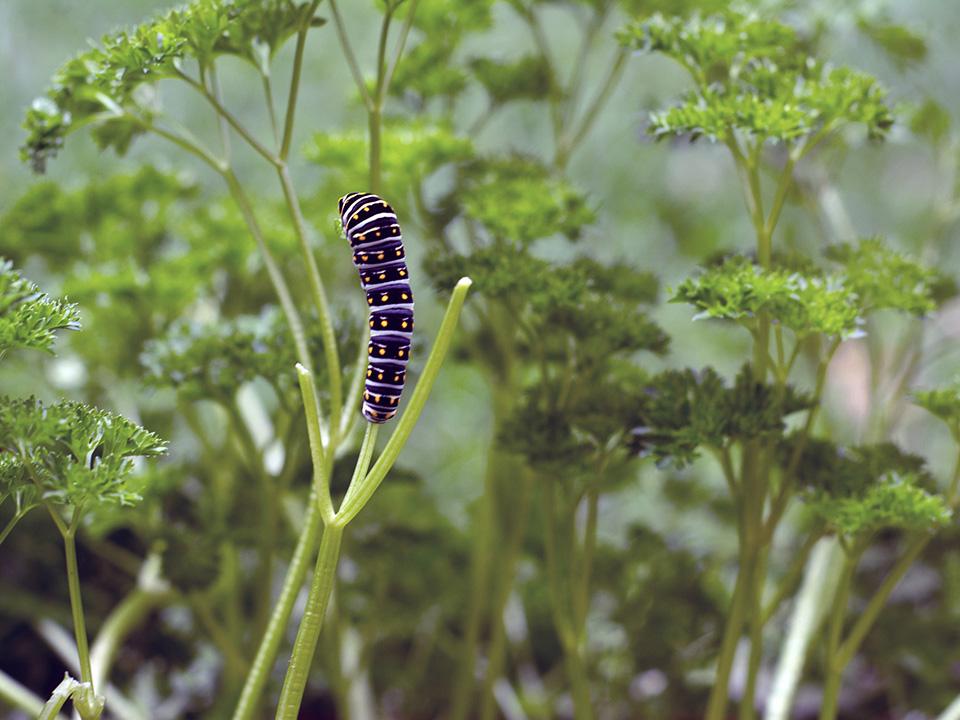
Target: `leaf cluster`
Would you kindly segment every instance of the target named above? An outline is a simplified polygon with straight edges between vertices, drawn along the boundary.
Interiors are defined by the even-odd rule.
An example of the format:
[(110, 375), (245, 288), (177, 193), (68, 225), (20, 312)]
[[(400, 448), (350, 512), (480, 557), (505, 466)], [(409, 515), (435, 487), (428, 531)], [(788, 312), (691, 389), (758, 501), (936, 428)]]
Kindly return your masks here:
[(840, 446), (828, 440), (809, 438), (802, 440), (796, 434), (781, 442), (778, 453), (781, 465), (787, 467), (796, 462), (795, 476), (801, 480), (804, 501), (836, 531), (850, 535), (886, 528), (919, 529), (936, 527), (949, 521), (950, 512), (943, 498), (932, 491), (936, 484), (922, 457), (905, 452), (890, 442), (857, 446)]
[(690, 369), (665, 371), (650, 379), (636, 411), (636, 425), (632, 431), (631, 447), (641, 455), (651, 455), (660, 463), (669, 463), (680, 468), (692, 462), (702, 447), (718, 450), (726, 448), (733, 442), (759, 438), (776, 439), (785, 429), (784, 418), (792, 413), (812, 407), (812, 398), (788, 385), (781, 389), (759, 381), (750, 365), (745, 364), (730, 387), (711, 366), (697, 372)]
[[(457, 135), (448, 124), (423, 119), (409, 120), (390, 119), (384, 124), (381, 140), (383, 151), (382, 157), (383, 195), (396, 205), (425, 179), (445, 165), (463, 162), (473, 157), (473, 144), (468, 138)], [(327, 206), (335, 207), (335, 196), (343, 195), (344, 188), (360, 189), (366, 187), (369, 174), (366, 131), (357, 129), (337, 132), (319, 132), (314, 134), (304, 150), (306, 158), (323, 168), (330, 191), (321, 190), (321, 194), (329, 195), (334, 201)]]
[(816, 494), (806, 499), (809, 507), (839, 533), (852, 536), (888, 528), (895, 528), (907, 530), (930, 530), (950, 524), (952, 514), (943, 498), (937, 494), (932, 494), (917, 486), (912, 477), (888, 474), (865, 490), (864, 494), (854, 497), (835, 497), (825, 494)]
[[(583, 474), (594, 476), (598, 457), (605, 457), (609, 463), (613, 451), (622, 448), (625, 433), (636, 416), (636, 409), (649, 379), (647, 373), (636, 364), (621, 360), (579, 371), (572, 381), (568, 378), (545, 378), (525, 389), (513, 413), (504, 424), (499, 439), (502, 446), (510, 451), (527, 457), (530, 464), (546, 477), (568, 478)], [(608, 465), (604, 478), (619, 480), (618, 474)]]
[[(469, 85), (470, 71), (459, 58), (457, 51), (468, 34), (488, 29), (492, 23), (492, 0), (419, 0), (414, 18), (414, 26), (420, 33), (419, 42), (406, 52), (394, 75), (389, 91), (392, 95), (408, 99), (420, 108), (431, 98), (454, 99)], [(401, 4), (401, 12), (407, 12)]]
[(510, 61), (497, 60), (490, 58), (475, 58), (470, 61), (470, 67), (475, 77), (486, 90), (491, 106), (495, 107), (518, 99), (541, 100), (547, 98), (552, 90), (551, 71), (544, 57), (535, 55), (526, 55), (516, 60)]
[(880, 237), (862, 239), (856, 244), (844, 243), (830, 246), (826, 252), (827, 258), (843, 266), (844, 284), (858, 296), (858, 302), (864, 313), (876, 310), (891, 309), (921, 316), (934, 311), (938, 305), (957, 293), (955, 283), (936, 268), (928, 267), (905, 255), (897, 252), (884, 243)]
[(926, 390), (918, 390), (913, 392), (912, 397), (914, 403), (923, 408), (947, 424), (955, 438), (960, 440), (960, 377), (956, 377), (954, 380), (942, 387)]
[(828, 271), (821, 270), (812, 263), (790, 259), (772, 268), (762, 268), (744, 256), (731, 256), (709, 267), (696, 277), (685, 280), (676, 290), (670, 301), (689, 303), (700, 311), (694, 319), (717, 318), (736, 320), (751, 329), (757, 314), (764, 313), (801, 337), (816, 334), (846, 338), (860, 334), (867, 315), (878, 310), (894, 310), (919, 315), (927, 314), (957, 292), (953, 281), (939, 271), (893, 250), (879, 238), (866, 238), (857, 242), (833, 245), (827, 249), (825, 257), (835, 265)]
[(464, 215), (467, 219), (481, 224), (492, 238), (524, 244), (560, 233), (572, 240), (577, 239), (583, 227), (595, 220), (595, 214), (584, 196), (564, 179), (556, 176), (539, 162), (522, 156), (478, 160), (464, 168), (458, 190)]
[(128, 30), (122, 30), (104, 36), (99, 43), (74, 57), (58, 70), (46, 95), (36, 100), (28, 111), (23, 125), (29, 134), (22, 150), (23, 160), (29, 160), (37, 172), (43, 172), (48, 160), (56, 154), (71, 131), (86, 124), (95, 123), (94, 137), (101, 148), (112, 148), (122, 155), (136, 136), (147, 129), (152, 113), (141, 90), (161, 79), (179, 77), (184, 60), (195, 59), (203, 70), (219, 55), (231, 55), (246, 59), (261, 69), (289, 37), (311, 20), (313, 3), (288, 0), (195, 0), (192, 4), (167, 12)]
[[(36, 184), (0, 218), (11, 255), (19, 262), (40, 258), (58, 279), (64, 292), (83, 307), (84, 326), (90, 331), (71, 337), (71, 347), (94, 366), (113, 369), (121, 375), (139, 372), (139, 356), (144, 342), (165, 332), (172, 322), (214, 302), (226, 314), (256, 313), (274, 297), (262, 265), (236, 206), (222, 199), (202, 200), (192, 179), (146, 165), (133, 172), (104, 177), (72, 191), (47, 182)], [(303, 268), (291, 259), (298, 255), (297, 242), (287, 223), (279, 221), (279, 209), (267, 202), (260, 213), (278, 261), (302, 274)]]
[(691, 74), (696, 87), (678, 106), (652, 114), (649, 131), (656, 136), (687, 135), (726, 142), (735, 130), (762, 141), (790, 142), (855, 122), (864, 125), (870, 139), (882, 139), (894, 121), (883, 89), (872, 76), (844, 67), (830, 67), (811, 55), (808, 45), (790, 26), (749, 13), (729, 10), (709, 15), (671, 16), (660, 14), (630, 24), (617, 35), (621, 43), (634, 49), (665, 54), (683, 66)]
[(51, 352), (56, 330), (67, 329), (74, 330), (79, 329), (79, 313), (76, 305), (52, 298), (41, 292), (35, 284), (24, 278), (14, 269), (11, 261), (0, 258), (0, 358), (11, 349), (35, 349)]
[(845, 285), (840, 277), (826, 277), (788, 270), (760, 268), (747, 258), (735, 256), (693, 278), (687, 279), (676, 290), (670, 302), (688, 302), (700, 311), (695, 319), (708, 317), (735, 320), (750, 327), (759, 313), (765, 313), (800, 336), (816, 333), (846, 337), (859, 333), (863, 322), (857, 296), (853, 290)]
[(11, 461), (5, 469), (5, 480), (17, 479), (21, 487), (32, 484), (42, 493), (43, 499), (91, 511), (100, 505), (129, 505), (139, 501), (139, 496), (131, 482), (135, 458), (157, 456), (165, 453), (166, 445), (158, 436), (119, 415), (76, 402), (66, 401), (45, 405), (34, 397), (22, 399), (0, 398), (0, 449), (14, 457), (21, 467), (19, 471)]

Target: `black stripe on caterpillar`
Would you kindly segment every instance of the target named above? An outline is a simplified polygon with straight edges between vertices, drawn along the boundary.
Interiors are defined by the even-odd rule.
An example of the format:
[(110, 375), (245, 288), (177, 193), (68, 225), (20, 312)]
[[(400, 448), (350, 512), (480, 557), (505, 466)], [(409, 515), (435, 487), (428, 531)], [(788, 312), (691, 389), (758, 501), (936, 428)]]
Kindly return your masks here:
[(358, 270), (370, 312), (369, 318), (370, 336), (362, 413), (371, 423), (384, 423), (395, 415), (404, 385), (414, 323), (414, 306), (400, 227), (392, 207), (381, 198), (371, 193), (350, 193), (339, 198), (338, 207), (344, 232), (353, 250), (353, 261)]

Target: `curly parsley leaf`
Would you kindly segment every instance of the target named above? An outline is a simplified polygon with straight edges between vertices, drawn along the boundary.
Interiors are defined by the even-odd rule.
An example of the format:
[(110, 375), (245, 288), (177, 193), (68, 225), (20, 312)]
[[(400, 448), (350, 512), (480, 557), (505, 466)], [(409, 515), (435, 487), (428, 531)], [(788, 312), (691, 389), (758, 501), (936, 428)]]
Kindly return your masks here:
[(132, 479), (135, 457), (153, 457), (166, 453), (166, 444), (158, 436), (121, 416), (77, 402), (67, 401), (46, 405), (33, 397), (22, 399), (0, 398), (0, 449), (18, 459), (27, 472), (20, 474), (21, 485), (29, 482), (41, 492), (44, 499), (90, 511), (101, 505), (127, 505), (136, 503), (140, 498)]
[(960, 377), (956, 377), (953, 381), (942, 387), (933, 389), (914, 391), (912, 395), (913, 402), (926, 410), (947, 424), (956, 439), (960, 440)]
[(289, 37), (310, 21), (311, 3), (288, 0), (196, 0), (192, 4), (167, 12), (128, 30), (121, 30), (104, 36), (99, 43), (75, 56), (57, 71), (45, 96), (38, 98), (27, 112), (24, 123), (28, 136), (21, 151), (22, 159), (30, 161), (35, 171), (43, 172), (47, 163), (60, 149), (69, 133), (88, 124), (94, 124), (94, 137), (101, 148), (112, 148), (122, 155), (135, 138), (146, 130), (155, 112), (144, 91), (145, 87), (165, 78), (178, 77), (182, 62), (191, 58), (206, 68), (219, 55), (234, 55), (263, 67)]
[(826, 277), (781, 269), (762, 269), (746, 258), (735, 256), (716, 266), (707, 269), (695, 278), (685, 280), (676, 290), (670, 302), (688, 302), (700, 311), (695, 319), (707, 317), (735, 320), (749, 326), (757, 315), (763, 312), (801, 336), (816, 333), (845, 337), (859, 334), (863, 320), (856, 293), (844, 284), (841, 277)]
[(894, 120), (883, 88), (869, 75), (844, 67), (830, 67), (811, 55), (805, 42), (790, 26), (752, 14), (729, 10), (709, 15), (667, 16), (659, 13), (629, 25), (617, 34), (621, 43), (637, 50), (661, 53), (675, 60), (690, 73), (697, 87), (678, 106), (652, 114), (649, 131), (656, 136), (687, 135), (724, 141), (736, 130), (762, 141), (789, 142), (855, 123), (864, 125), (870, 139), (883, 139)]
[(947, 525), (951, 521), (952, 514), (944, 499), (917, 486), (912, 477), (891, 473), (885, 475), (858, 496), (834, 497), (825, 493), (814, 494), (805, 500), (809, 507), (839, 533), (851, 535), (891, 528), (910, 530), (930, 530)]
[(462, 186), (458, 192), (463, 199), (462, 209), (465, 217), (482, 225), (493, 238), (526, 244), (545, 237), (560, 234), (575, 240), (584, 226), (594, 222), (595, 214), (584, 196), (565, 180), (556, 176), (540, 163), (530, 158), (515, 156), (479, 161), (464, 169)]
[(863, 312), (885, 309), (897, 310), (921, 316), (931, 312), (946, 299), (956, 294), (956, 289), (952, 281), (936, 269), (925, 266), (887, 246), (879, 237), (860, 240), (857, 244), (838, 244), (827, 249), (827, 258), (843, 266), (844, 284), (856, 294)]
[(51, 298), (40, 291), (35, 284), (22, 277), (9, 260), (0, 259), (0, 356), (13, 349), (36, 349), (50, 352), (57, 330), (68, 329), (79, 330), (79, 313), (76, 305)]
[(713, 368), (707, 367), (698, 372), (689, 369), (665, 371), (654, 377), (646, 388), (637, 412), (637, 426), (633, 428), (631, 446), (642, 455), (651, 455), (659, 462), (682, 467), (695, 460), (701, 447), (722, 448), (735, 441), (760, 437), (775, 438), (784, 432), (784, 417), (813, 405), (810, 397), (788, 386), (782, 391), (755, 379), (751, 366), (744, 365), (730, 388)]

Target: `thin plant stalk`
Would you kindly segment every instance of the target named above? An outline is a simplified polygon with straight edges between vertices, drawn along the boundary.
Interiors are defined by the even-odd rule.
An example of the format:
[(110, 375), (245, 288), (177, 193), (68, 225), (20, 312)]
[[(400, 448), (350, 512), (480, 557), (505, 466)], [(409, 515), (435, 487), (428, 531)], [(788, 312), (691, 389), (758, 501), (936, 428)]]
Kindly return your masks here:
[(75, 542), (76, 527), (72, 525), (64, 536), (65, 554), (72, 619), (77, 647), (81, 677), (81, 681), (92, 685), (93, 676), (81, 594)]
[(240, 695), (232, 720), (252, 720), (259, 715), (259, 708), (265, 687), (285, 633), (286, 628), (315, 550), (322, 525), (321, 513), (316, 491), (312, 489), (307, 502), (307, 511), (303, 521), (303, 525), (280, 592)]
[(277, 720), (295, 720), (298, 716), (303, 694), (316, 648), (317, 642), (334, 584), (343, 532), (343, 528), (330, 524), (324, 528), (313, 579), (308, 596), (307, 603), (294, 644), (293, 651), (281, 691), (276, 714)]
[[(35, 718), (44, 711), (45, 701), (6, 673), (0, 670), (0, 700), (12, 708), (22, 710)], [(58, 720), (64, 720), (58, 716)]]
[(512, 586), (512, 582), (528, 524), (528, 511), (535, 478), (531, 472), (525, 472), (521, 482), (520, 494), (513, 515), (513, 523), (499, 570), (490, 617), (491, 621), (491, 637), (484, 681), (481, 692), (481, 705), (480, 716), (481, 720), (493, 720), (496, 710), (493, 687), (502, 672), (506, 651), (506, 635), (504, 623), (504, 614)]

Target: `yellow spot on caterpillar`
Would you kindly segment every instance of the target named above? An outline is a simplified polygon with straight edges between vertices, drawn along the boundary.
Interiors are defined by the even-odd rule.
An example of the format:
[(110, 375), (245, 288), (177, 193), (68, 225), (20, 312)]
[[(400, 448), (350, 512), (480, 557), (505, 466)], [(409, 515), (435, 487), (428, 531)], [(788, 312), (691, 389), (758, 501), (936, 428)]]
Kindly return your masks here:
[(398, 398), (394, 397), (392, 398), (391, 399), (391, 404), (396, 404), (398, 400)]
[[(388, 325), (388, 321), (384, 320), (382, 320), (381, 323), (381, 327), (387, 327)], [(372, 326), (372, 323), (371, 324)]]
[(408, 299), (408, 295), (406, 293), (402, 293), (401, 296), (402, 299), (404, 300)]
[(387, 301), (389, 296), (387, 294), (383, 294), (382, 296), (381, 294), (381, 300), (382, 302), (386, 302)]
[(372, 306), (373, 300), (372, 298), (368, 298), (368, 304)]
[(406, 273), (406, 271), (402, 270), (400, 270), (398, 274), (399, 274), (400, 277), (405, 277)]
[(367, 207), (363, 208), (364, 212), (369, 212), (370, 210), (370, 206), (365, 206)]
[(397, 257), (400, 257), (402, 254), (402, 250), (398, 249), (395, 254), (396, 254)]
[(372, 319), (369, 323), (370, 328), (371, 327), (374, 327), (374, 322)]
[(380, 403), (381, 399), (381, 394), (380, 396), (379, 394), (374, 396), (375, 402)]
[(373, 349), (374, 348), (370, 347), (368, 349), (368, 354), (372, 354), (373, 353)]
[(363, 235), (359, 235), (358, 237), (358, 241), (362, 242), (365, 240), (365, 236)]
[(369, 400), (369, 396), (370, 397), (368, 392), (364, 392), (364, 398), (365, 400)]
[(367, 377), (370, 377), (372, 374), (372, 370), (370, 369), (368, 369), (366, 373)]
[(357, 220), (359, 218), (359, 214), (355, 213), (352, 219)]
[(401, 327), (405, 329), (408, 327), (408, 323), (409, 322), (405, 321), (403, 323), (402, 321)]
[(363, 280), (364, 280), (365, 283), (369, 283), (370, 281), (370, 276), (364, 276)]
[(384, 258), (384, 252), (383, 254), (382, 252), (378, 254), (378, 258), (379, 260), (383, 260)]
[(401, 376), (399, 375), (395, 375), (394, 378), (394, 382), (399, 382), (401, 378)]
[(378, 373), (378, 379), (381, 380), (383, 379), (383, 373)]
[(399, 350), (398, 353), (398, 357), (402, 357), (404, 356), (404, 352), (403, 350)]
[(379, 351), (379, 355), (383, 356), (386, 354), (386, 350), (384, 348), (380, 348)]
[(399, 228), (395, 227), (393, 229), (393, 234), (397, 234), (399, 232)]
[(369, 258), (369, 256), (367, 255), (362, 255), (361, 258), (363, 262), (367, 262)]

